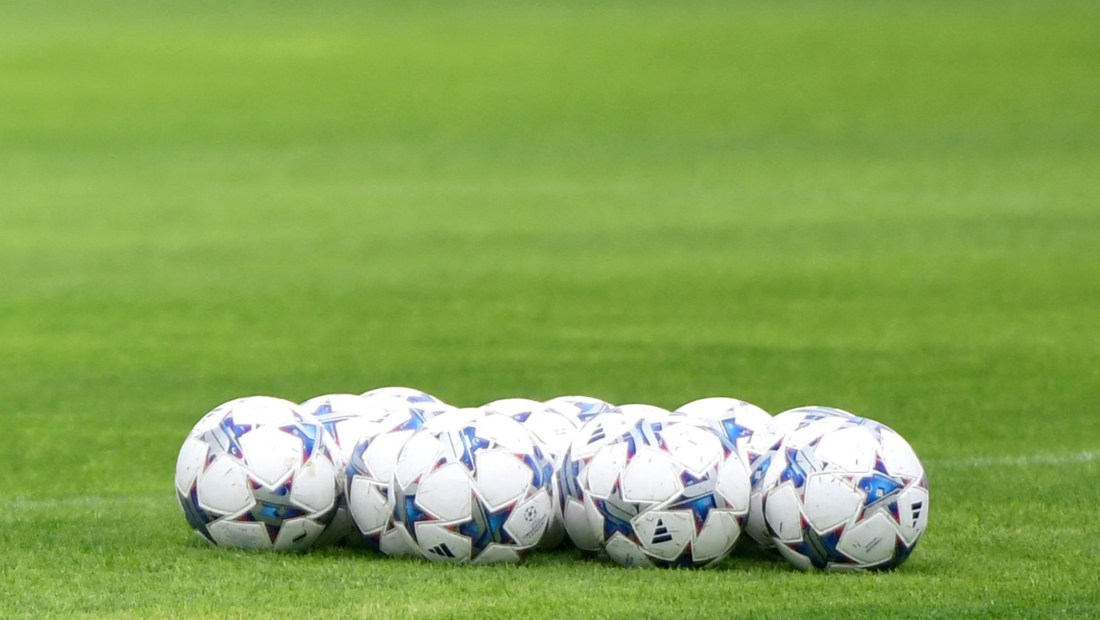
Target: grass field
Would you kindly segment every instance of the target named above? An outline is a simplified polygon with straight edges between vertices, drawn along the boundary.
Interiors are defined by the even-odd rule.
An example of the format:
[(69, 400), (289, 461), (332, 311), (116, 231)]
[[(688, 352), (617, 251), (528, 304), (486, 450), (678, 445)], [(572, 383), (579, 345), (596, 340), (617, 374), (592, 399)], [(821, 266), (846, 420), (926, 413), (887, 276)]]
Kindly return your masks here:
[[(1088, 2), (810, 2), (424, 3), (4, 2), (0, 4), (0, 392), (5, 433), (0, 459), (0, 616), (242, 617), (275, 615), (474, 617), (1095, 617), (1100, 615), (1100, 414), (1100, 18), (1100, 5)], [(906, 436), (927, 464), (933, 503), (929, 531), (908, 563), (895, 573), (853, 576), (801, 574), (766, 555), (740, 554), (710, 572), (625, 570), (571, 551), (536, 554), (520, 567), (447, 567), (331, 549), (293, 557), (206, 548), (189, 530), (172, 495), (172, 472), (181, 439), (203, 412), (232, 397), (263, 393), (292, 399), (394, 384), (416, 385), (456, 404), (473, 405), (501, 397), (580, 393), (671, 407), (705, 395), (736, 395), (775, 412), (807, 403), (835, 405), (885, 421)]]

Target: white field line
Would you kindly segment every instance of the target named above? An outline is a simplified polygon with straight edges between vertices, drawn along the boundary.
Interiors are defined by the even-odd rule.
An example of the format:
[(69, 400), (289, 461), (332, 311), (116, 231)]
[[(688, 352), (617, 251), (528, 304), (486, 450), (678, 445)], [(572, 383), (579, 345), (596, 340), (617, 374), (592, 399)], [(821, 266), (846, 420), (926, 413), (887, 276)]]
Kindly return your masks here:
[(120, 508), (141, 509), (173, 504), (175, 499), (170, 495), (101, 496), (93, 495), (58, 498), (40, 498), (26, 497), (0, 501), (0, 521), (4, 520), (7, 515), (17, 516), (20, 511), (91, 510), (115, 510)]
[(1026, 467), (1036, 465), (1048, 465), (1061, 466), (1096, 461), (1100, 460), (1100, 451), (1093, 450), (1072, 453), (1056, 454), (1037, 454), (1018, 456), (976, 457), (953, 459), (942, 459), (924, 460), (925, 464), (934, 468), (952, 468), (965, 469), (991, 467)]

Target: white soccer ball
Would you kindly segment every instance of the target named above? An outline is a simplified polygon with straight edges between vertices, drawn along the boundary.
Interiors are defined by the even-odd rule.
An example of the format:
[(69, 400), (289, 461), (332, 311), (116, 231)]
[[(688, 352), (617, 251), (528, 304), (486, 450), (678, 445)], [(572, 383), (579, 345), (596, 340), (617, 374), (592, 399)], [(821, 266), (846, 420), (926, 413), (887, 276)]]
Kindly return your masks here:
[(758, 406), (738, 399), (722, 397), (710, 397), (693, 401), (680, 406), (675, 412), (712, 428), (719, 436), (728, 450), (735, 450), (743, 457), (746, 467), (750, 468), (760, 455), (770, 449), (770, 437), (769, 432), (772, 416)]
[[(542, 452), (551, 462), (556, 473), (560, 466), (565, 453), (579, 426), (574, 417), (563, 413), (544, 403), (524, 398), (509, 398), (493, 401), (481, 407), (488, 412), (506, 415), (521, 423), (536, 442)], [(565, 532), (563, 518), (559, 509), (558, 495), (560, 491), (556, 475), (552, 477), (552, 489), (551, 498), (555, 508), (551, 522), (540, 544), (545, 548), (556, 548), (565, 540)]]
[(175, 484), (178, 501), (189, 524), (203, 540), (218, 546), (250, 549), (305, 550), (313, 544), (332, 520), (341, 486), (331, 440), (315, 418), (301, 412), (294, 403), (273, 397), (255, 396), (230, 401), (214, 409), (200, 420), (185, 439), (176, 463)]
[[(374, 441), (379, 434), (416, 428), (423, 420), (418, 411), (411, 408), (404, 400), (382, 396), (370, 398), (348, 394), (330, 394), (309, 399), (300, 406), (305, 412), (315, 416), (335, 442), (339, 458), (338, 469), (343, 491), (338, 498), (335, 517), (317, 542), (321, 544), (340, 543), (354, 545), (366, 543), (377, 548), (378, 539), (374, 531), (364, 532), (358, 529), (348, 506), (348, 485), (362, 476), (348, 475), (348, 467), (352, 462), (356, 449), (361, 443)], [(384, 450), (379, 444), (372, 453)], [(388, 473), (383, 486), (388, 486)], [(382, 497), (384, 501), (386, 491), (383, 487)]]
[(781, 458), (774, 461), (769, 469), (779, 471), (773, 476), (777, 481), (762, 496), (766, 528), (779, 553), (802, 570), (818, 569), (831, 571), (896, 568), (908, 558), (927, 527), (929, 506), (927, 478), (919, 459), (906, 441), (889, 427), (865, 418), (850, 417), (836, 424), (834, 419), (823, 418), (787, 436), (780, 446)]
[(550, 521), (552, 512), (550, 482), (552, 466), (541, 454), (531, 436), (519, 423), (504, 415), (487, 413), (464, 414), (460, 411), (433, 419), (407, 440), (398, 457), (390, 490), (390, 502), (393, 509), (395, 534), (403, 539), (406, 547), (433, 561), (487, 563), (519, 561), (525, 553), (539, 543)]
[(562, 464), (556, 469), (557, 507), (569, 538), (578, 549), (593, 552), (600, 551), (602, 539), (599, 534), (600, 528), (589, 522), (595, 510), (591, 496), (586, 492), (588, 465), (598, 450), (624, 433), (638, 418), (625, 415), (617, 410), (611, 410), (592, 417), (579, 428), (562, 458)]
[(614, 410), (614, 406), (607, 402), (597, 398), (577, 395), (561, 396), (547, 400), (544, 404), (574, 418), (578, 427), (597, 415)]
[(712, 566), (726, 557), (739, 537), (743, 520), (747, 514), (750, 487), (748, 471), (739, 455), (725, 449), (720, 439), (709, 429), (689, 421), (655, 422), (637, 418), (627, 430), (600, 447), (589, 463), (583, 482), (590, 509), (589, 523), (604, 549), (613, 560), (624, 566), (676, 566), (699, 567)]
[(419, 411), (421, 417), (428, 419), (444, 412), (457, 408), (430, 394), (414, 388), (398, 386), (391, 386), (372, 389), (361, 395), (366, 398), (395, 398), (403, 401), (411, 407)]
[(855, 416), (849, 412), (831, 407), (815, 406), (805, 406), (784, 411), (773, 417), (765, 430), (754, 435), (751, 451), (758, 455), (751, 465), (752, 490), (750, 501), (750, 511), (745, 526), (745, 532), (762, 549), (772, 549), (774, 545), (764, 522), (763, 498), (778, 482), (779, 475), (785, 465), (785, 454), (780, 448), (784, 440), (795, 434), (800, 441), (810, 441), (832, 428)]

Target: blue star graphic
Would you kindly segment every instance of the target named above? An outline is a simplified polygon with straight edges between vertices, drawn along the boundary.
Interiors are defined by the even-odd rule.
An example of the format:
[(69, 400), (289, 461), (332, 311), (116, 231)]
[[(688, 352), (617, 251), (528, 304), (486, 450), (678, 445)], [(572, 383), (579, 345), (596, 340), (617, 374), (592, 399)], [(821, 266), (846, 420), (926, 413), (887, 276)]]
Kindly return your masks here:
[(471, 497), (471, 508), (472, 514), (470, 520), (462, 522), (457, 529), (459, 533), (470, 538), (473, 552), (471, 557), (475, 558), (492, 544), (515, 544), (515, 540), (504, 530), (504, 525), (514, 509), (514, 504), (508, 504), (494, 512), (475, 492)]

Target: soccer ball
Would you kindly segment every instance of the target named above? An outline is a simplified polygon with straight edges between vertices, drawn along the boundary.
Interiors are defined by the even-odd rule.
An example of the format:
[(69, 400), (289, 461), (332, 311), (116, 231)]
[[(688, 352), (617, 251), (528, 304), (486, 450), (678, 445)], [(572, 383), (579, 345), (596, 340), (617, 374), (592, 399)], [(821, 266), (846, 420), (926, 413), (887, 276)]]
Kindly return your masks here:
[(457, 408), (446, 403), (432, 395), (414, 388), (394, 386), (373, 389), (363, 393), (362, 396), (366, 398), (395, 398), (403, 401), (411, 407), (418, 410), (422, 418), (427, 419)]
[[(563, 456), (579, 426), (573, 417), (565, 414), (544, 403), (524, 398), (509, 398), (491, 402), (481, 408), (488, 412), (504, 414), (521, 423), (536, 442), (543, 453), (551, 462), (556, 472), (560, 467)], [(557, 499), (560, 489), (557, 483), (557, 476), (552, 476), (551, 499), (555, 507), (550, 524), (540, 544), (543, 548), (557, 548), (565, 539), (564, 524)]]
[(678, 408), (675, 413), (680, 414), (707, 426), (714, 430), (722, 440), (727, 450), (736, 451), (743, 459), (746, 466), (750, 468), (760, 455), (768, 449), (768, 430), (773, 417), (762, 409), (750, 403), (733, 398), (711, 397), (697, 400), (687, 403)]
[(748, 471), (739, 455), (724, 448), (720, 439), (709, 429), (688, 421), (660, 422), (637, 419), (626, 431), (602, 446), (589, 462), (585, 479), (589, 523), (608, 555), (623, 566), (675, 566), (698, 567), (712, 566), (727, 556), (740, 534), (742, 521), (747, 514), (750, 487)]
[(562, 458), (561, 465), (556, 469), (557, 508), (569, 538), (578, 549), (593, 552), (600, 551), (601, 540), (597, 528), (589, 523), (589, 512), (596, 510), (591, 504), (592, 498), (586, 493), (587, 469), (592, 458), (600, 448), (626, 431), (635, 419), (627, 416), (616, 410), (611, 410), (592, 417), (579, 428)]
[(576, 432), (555, 473), (557, 492), (557, 508), (569, 538), (578, 549), (591, 552), (599, 551), (601, 547), (600, 527), (590, 524), (593, 513), (592, 499), (586, 491), (587, 468), (591, 459), (603, 445), (617, 438), (636, 422), (642, 420), (668, 420), (673, 415), (665, 410), (647, 405), (630, 404), (619, 407), (613, 407), (602, 413), (592, 415)]
[(550, 482), (553, 467), (521, 424), (502, 414), (467, 414), (460, 410), (431, 420), (409, 438), (399, 453), (390, 490), (395, 533), (405, 540), (405, 545), (431, 561), (487, 563), (519, 561), (526, 551), (538, 544), (550, 521), (552, 512)]
[(255, 396), (231, 401), (217, 407), (200, 420), (185, 439), (177, 459), (175, 481), (178, 502), (189, 524), (202, 539), (214, 545), (250, 549), (304, 550), (313, 544), (333, 518), (340, 487), (335, 456), (327, 434), (315, 418), (301, 412), (294, 403), (273, 397)]
[[(418, 426), (422, 419), (419, 413), (401, 399), (386, 397), (367, 398), (350, 394), (330, 394), (309, 399), (301, 405), (301, 409), (317, 418), (338, 447), (334, 452), (339, 457), (338, 468), (342, 492), (337, 499), (337, 508), (333, 519), (316, 544), (342, 543), (354, 545), (366, 542), (377, 546), (377, 538), (365, 533), (360, 536), (347, 505), (348, 491), (347, 485), (356, 478), (350, 476), (345, 480), (348, 468), (360, 443), (373, 441), (379, 434)], [(384, 485), (388, 486), (388, 476)], [(385, 497), (384, 487), (381, 496)]]
[(750, 510), (745, 526), (745, 532), (762, 549), (772, 549), (774, 545), (764, 520), (763, 497), (778, 484), (780, 475), (785, 465), (785, 453), (781, 450), (782, 442), (792, 435), (797, 435), (799, 441), (811, 441), (820, 435), (854, 417), (851, 413), (840, 409), (818, 406), (805, 406), (784, 411), (772, 418), (766, 429), (754, 435), (749, 452), (758, 454), (751, 466), (752, 493), (750, 499)]
[(614, 410), (614, 406), (607, 402), (593, 397), (575, 395), (571, 396), (560, 396), (543, 402), (558, 411), (574, 418), (578, 427), (597, 415)]
[(363, 437), (354, 449), (347, 470), (347, 492), (349, 511), (365, 542), (388, 556), (420, 556), (419, 550), (394, 525), (393, 517), (394, 509), (391, 487), (398, 457), (407, 440), (419, 429), (425, 428), (438, 430), (460, 428), (483, 414), (478, 410), (453, 408), (429, 419), (422, 418), (420, 409), (407, 408), (407, 418), (394, 417), (375, 434)]
[(835, 424), (835, 419), (823, 418), (789, 435), (780, 445), (782, 460), (773, 462), (771, 469), (778, 469), (777, 480), (763, 495), (763, 511), (767, 530), (780, 554), (802, 570), (822, 569), (831, 571), (896, 568), (908, 558), (927, 527), (929, 504), (927, 480), (921, 463), (908, 443), (889, 427), (869, 419), (850, 416)]

